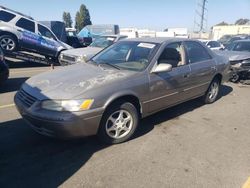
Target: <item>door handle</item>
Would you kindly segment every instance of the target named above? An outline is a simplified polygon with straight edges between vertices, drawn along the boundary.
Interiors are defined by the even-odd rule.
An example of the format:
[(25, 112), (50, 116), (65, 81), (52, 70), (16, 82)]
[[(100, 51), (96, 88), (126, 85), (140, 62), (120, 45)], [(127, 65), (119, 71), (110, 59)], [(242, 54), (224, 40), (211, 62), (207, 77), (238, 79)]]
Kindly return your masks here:
[(17, 31), (22, 32), (24, 31), (21, 29), (17, 29)]

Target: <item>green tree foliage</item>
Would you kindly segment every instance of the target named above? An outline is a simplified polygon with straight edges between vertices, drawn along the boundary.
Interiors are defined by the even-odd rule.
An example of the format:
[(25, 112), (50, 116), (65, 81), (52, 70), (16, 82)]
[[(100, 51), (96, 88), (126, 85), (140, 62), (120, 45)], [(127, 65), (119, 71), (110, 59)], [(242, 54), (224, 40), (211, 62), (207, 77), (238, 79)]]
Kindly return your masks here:
[(83, 3), (80, 7), (79, 11), (77, 11), (75, 18), (75, 27), (77, 30), (78, 31), (79, 31), (84, 27), (87, 25), (92, 25), (91, 19), (90, 16), (89, 11)]
[(244, 25), (250, 22), (250, 20), (249, 19), (245, 19), (242, 18), (238, 19), (235, 23), (235, 25)]
[(73, 23), (71, 16), (69, 12), (63, 12), (63, 22), (64, 22), (66, 27), (72, 27), (72, 23)]

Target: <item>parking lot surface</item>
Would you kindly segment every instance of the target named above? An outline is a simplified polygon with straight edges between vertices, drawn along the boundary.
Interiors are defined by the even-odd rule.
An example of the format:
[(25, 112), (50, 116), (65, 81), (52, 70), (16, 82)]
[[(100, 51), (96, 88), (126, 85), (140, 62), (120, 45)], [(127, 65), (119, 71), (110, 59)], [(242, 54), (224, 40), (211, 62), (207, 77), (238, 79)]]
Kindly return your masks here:
[(95, 136), (78, 140), (60, 140), (48, 138), (35, 133), (19, 115), (13, 103), (14, 95), (24, 81), (31, 76), (47, 71), (53, 71), (47, 66), (39, 66), (25, 62), (10, 62), (10, 77), (4, 87), (0, 89), (0, 187), (124, 187), (178, 187), (182, 188), (195, 187), (199, 188), (204, 187), (212, 188), (219, 187), (231, 188), (242, 187), (247, 181), (250, 176), (250, 113), (249, 109), (250, 99), (250, 86), (228, 83), (222, 86), (220, 97), (214, 104), (204, 106), (199, 99), (194, 100), (163, 111), (142, 120), (136, 135), (131, 141), (122, 144), (109, 146), (101, 144)]

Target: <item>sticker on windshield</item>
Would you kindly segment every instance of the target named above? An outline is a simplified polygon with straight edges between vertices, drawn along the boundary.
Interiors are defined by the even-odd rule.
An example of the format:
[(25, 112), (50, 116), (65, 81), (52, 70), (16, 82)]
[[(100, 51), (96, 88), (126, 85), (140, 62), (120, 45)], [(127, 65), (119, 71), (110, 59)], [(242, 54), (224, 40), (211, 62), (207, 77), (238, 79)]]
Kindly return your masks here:
[(112, 41), (114, 41), (114, 38), (108, 37), (107, 40)]
[(142, 43), (138, 44), (138, 47), (149, 48), (151, 49), (155, 47), (155, 44), (145, 43)]

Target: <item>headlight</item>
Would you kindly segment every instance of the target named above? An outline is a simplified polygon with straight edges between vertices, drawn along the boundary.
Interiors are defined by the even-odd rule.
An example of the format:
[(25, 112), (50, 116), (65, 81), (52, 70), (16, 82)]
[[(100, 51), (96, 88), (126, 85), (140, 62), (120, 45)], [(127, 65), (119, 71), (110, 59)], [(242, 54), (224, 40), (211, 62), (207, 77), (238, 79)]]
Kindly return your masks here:
[(84, 56), (80, 56), (76, 58), (76, 62), (78, 63), (82, 62), (86, 62), (87, 60), (87, 59), (86, 55), (82, 55)]
[(94, 101), (93, 99), (82, 99), (78, 100), (48, 100), (42, 101), (41, 108), (54, 111), (71, 111), (69, 112), (81, 111), (90, 109), (90, 108)]
[(242, 64), (243, 63), (236, 63), (238, 64), (231, 65), (231, 67), (236, 68), (240, 68)]

